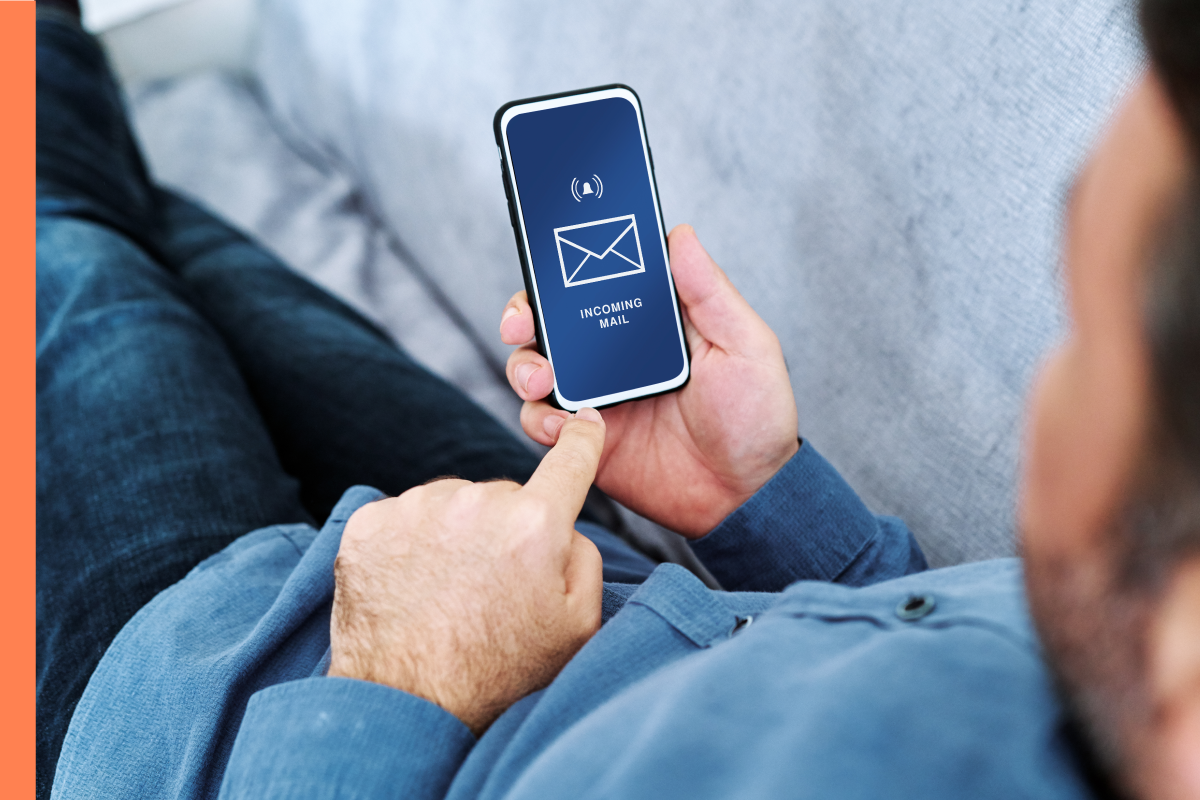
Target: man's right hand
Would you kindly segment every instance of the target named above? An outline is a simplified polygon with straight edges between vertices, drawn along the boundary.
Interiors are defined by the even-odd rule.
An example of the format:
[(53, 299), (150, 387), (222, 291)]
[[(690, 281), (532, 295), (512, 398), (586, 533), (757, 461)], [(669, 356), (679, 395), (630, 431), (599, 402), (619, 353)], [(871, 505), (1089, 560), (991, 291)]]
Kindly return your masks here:
[(346, 525), (335, 565), (336, 585), (332, 617), (330, 676), (356, 678), (388, 685), (434, 702), (461, 719), (477, 736), (512, 703), (547, 684), (600, 626), (602, 587), (602, 560), (595, 546), (573, 528), (594, 477), (605, 435), (604, 421), (596, 410), (584, 409), (562, 425), (557, 445), (548, 453), (524, 487), (506, 480), (478, 483), (445, 478), (357, 509)]
[[(796, 405), (778, 339), (705, 252), (690, 226), (677, 226), (669, 236), (671, 268), (682, 307), (684, 326), (692, 357), (690, 382), (677, 392), (618, 405), (603, 412), (608, 432), (595, 485), (629, 508), (692, 539), (702, 537), (768, 481), (799, 449)], [(502, 316), (501, 333), (504, 343), (524, 345), (511, 355), (506, 369), (511, 386), (525, 402), (520, 418), (528, 436), (545, 445), (554, 444), (566, 413), (544, 402), (553, 385), (552, 367), (535, 349), (533, 312), (523, 291), (511, 298)]]

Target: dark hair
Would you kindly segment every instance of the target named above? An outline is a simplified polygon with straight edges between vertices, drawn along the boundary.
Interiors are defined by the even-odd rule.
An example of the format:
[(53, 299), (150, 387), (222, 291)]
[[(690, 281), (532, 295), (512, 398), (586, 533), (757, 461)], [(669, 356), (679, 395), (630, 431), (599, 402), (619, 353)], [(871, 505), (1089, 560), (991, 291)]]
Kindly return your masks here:
[(1196, 0), (1142, 0), (1140, 14), (1143, 33), (1156, 76), (1161, 80), (1183, 125), (1191, 153), (1189, 187), (1163, 230), (1156, 257), (1149, 266), (1145, 322), (1149, 345), (1154, 415), (1136, 489), (1126, 510), (1121, 544), (1125, 554), (1125, 577), (1137, 586), (1160, 584), (1181, 559), (1200, 554), (1200, 3)]
[(1200, 153), (1200, 4), (1193, 0), (1141, 0), (1140, 18), (1143, 35), (1155, 71), (1165, 85), (1183, 122), (1195, 156)]

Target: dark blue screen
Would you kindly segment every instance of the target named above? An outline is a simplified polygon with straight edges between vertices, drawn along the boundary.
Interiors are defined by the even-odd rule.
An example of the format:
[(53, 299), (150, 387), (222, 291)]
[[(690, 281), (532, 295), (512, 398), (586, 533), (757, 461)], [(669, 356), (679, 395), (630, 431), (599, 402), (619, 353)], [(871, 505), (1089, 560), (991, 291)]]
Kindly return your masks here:
[(576, 402), (661, 383), (680, 376), (685, 357), (677, 322), (674, 301), (636, 109), (627, 98), (608, 98), (516, 115), (506, 127), (513, 178), (516, 184), (544, 321), (544, 329), (561, 397)]

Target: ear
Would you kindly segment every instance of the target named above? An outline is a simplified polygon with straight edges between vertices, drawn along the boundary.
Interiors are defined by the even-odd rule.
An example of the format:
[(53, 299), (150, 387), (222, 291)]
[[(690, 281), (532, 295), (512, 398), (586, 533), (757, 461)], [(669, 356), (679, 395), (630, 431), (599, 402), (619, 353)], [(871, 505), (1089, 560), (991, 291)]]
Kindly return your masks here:
[(1149, 641), (1151, 689), (1161, 712), (1165, 781), (1178, 792), (1169, 796), (1200, 797), (1200, 558), (1194, 558), (1178, 568), (1165, 595)]

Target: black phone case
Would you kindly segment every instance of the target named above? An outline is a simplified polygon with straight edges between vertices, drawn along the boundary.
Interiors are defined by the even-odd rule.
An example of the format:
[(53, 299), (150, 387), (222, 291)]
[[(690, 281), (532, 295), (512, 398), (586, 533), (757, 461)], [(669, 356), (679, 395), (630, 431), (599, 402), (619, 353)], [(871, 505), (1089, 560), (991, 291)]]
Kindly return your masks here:
[[(494, 115), (493, 128), (501, 164), (501, 172), (511, 224), (513, 229), (526, 292), (531, 304), (539, 303), (533, 290), (532, 266), (526, 260), (525, 248), (519, 223), (511, 181), (511, 173), (502, 139), (501, 120), (506, 111), (516, 106), (611, 89), (623, 89), (629, 91), (637, 101), (639, 117), (642, 123), (643, 141), (650, 163), (650, 177), (654, 190), (663, 240), (667, 242), (667, 235), (655, 173), (653, 154), (648, 141), (648, 132), (640, 98), (636, 91), (624, 84), (614, 83), (565, 92), (538, 96), (511, 101), (501, 106)], [(681, 390), (691, 381), (691, 355), (687, 340), (684, 335), (683, 343), (686, 362), (689, 368), (687, 377), (681, 385), (675, 388), (601, 406), (607, 407)], [(541, 324), (540, 308), (535, 310), (534, 317), (536, 342), (540, 355), (546, 356), (545, 339)], [(682, 321), (682, 315), (678, 293), (672, 280), (672, 292), (677, 311)], [(552, 390), (546, 399), (555, 408), (563, 409)]]

